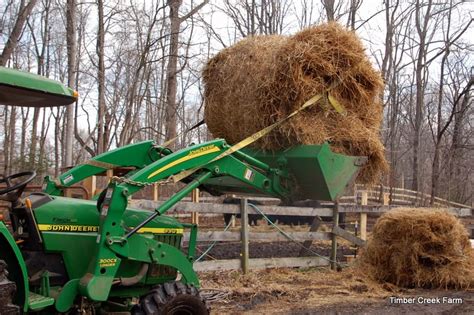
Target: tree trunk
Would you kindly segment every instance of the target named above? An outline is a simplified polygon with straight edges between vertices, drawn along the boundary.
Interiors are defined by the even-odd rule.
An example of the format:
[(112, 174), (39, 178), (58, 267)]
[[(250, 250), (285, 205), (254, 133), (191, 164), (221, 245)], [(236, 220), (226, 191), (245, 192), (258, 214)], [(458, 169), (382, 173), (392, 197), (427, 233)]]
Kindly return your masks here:
[[(438, 188), (440, 173), (440, 147), (443, 135), (442, 126), (442, 110), (443, 100), (444, 78), (444, 74), (445, 64), (449, 55), (449, 48), (447, 47), (444, 55), (441, 62), (440, 77), (439, 90), (438, 95), (437, 118), (437, 125), (436, 129), (434, 154), (433, 158), (432, 167), (431, 192), (430, 205), (434, 205), (435, 198), (438, 193)], [(455, 110), (455, 108), (452, 109)]]
[[(460, 109), (455, 113), (454, 120), (454, 124), (452, 134), (452, 142), (450, 147), (449, 177), (448, 188), (449, 186), (448, 196), (449, 200), (453, 200), (459, 202), (461, 202), (460, 198), (462, 194), (459, 191), (460, 181), (462, 172), (463, 156), (462, 152), (463, 143), (462, 139), (463, 133), (463, 127), (465, 123), (469, 106), (469, 104), (472, 104), (471, 99), (471, 93), (467, 92), (462, 101)], [(460, 184), (464, 186), (462, 182)]]
[(26, 140), (27, 128), (27, 124), (29, 113), (29, 108), (25, 108), (21, 107), (22, 116), (21, 133), (20, 152), (19, 154), (20, 158), (20, 162), (19, 169), (21, 170), (25, 169), (26, 165), (26, 161), (25, 157), (26, 153)]
[[(351, 30), (355, 30), (355, 26), (357, 10), (359, 9), (362, 3), (362, 0), (351, 0), (350, 3), (350, 5), (348, 17), (348, 21), (347, 26), (350, 27)], [(388, 3), (390, 1), (388, 0), (384, 0)]]
[(41, 129), (39, 141), (39, 145), (38, 164), (38, 172), (41, 178), (46, 171), (47, 173), (47, 168), (46, 170), (44, 166), (45, 156), (45, 144), (47, 135), (46, 120), (46, 110), (47, 109), (43, 108), (43, 116)]
[(14, 148), (16, 148), (15, 142), (16, 134), (16, 116), (17, 108), (13, 107), (11, 110), (9, 128), (10, 133), (9, 138), (10, 145), (9, 156), (5, 151), (5, 156), (8, 157), (8, 166), (6, 174), (12, 174), (13, 172), (14, 165), (12, 163), (14, 159), (15, 155), (15, 151)]
[(105, 138), (106, 134), (104, 126), (105, 114), (106, 107), (105, 100), (105, 75), (104, 52), (104, 41), (105, 37), (104, 24), (104, 13), (103, 2), (102, 0), (98, 0), (97, 4), (98, 6), (98, 24), (97, 43), (96, 50), (98, 57), (98, 131), (97, 142), (98, 140), (97, 152), (98, 154), (102, 153), (106, 151), (108, 139)]
[(334, 4), (335, 6), (335, 0), (322, 0), (322, 2), (324, 9), (325, 9), (328, 22), (336, 20), (335, 19), (335, 9)]
[(424, 92), (425, 83), (424, 76), (425, 68), (424, 61), (426, 57), (426, 48), (425, 44), (428, 24), (431, 14), (431, 7), (432, 1), (429, 0), (427, 10), (423, 19), (423, 21), (420, 21), (421, 17), (421, 10), (422, 4), (418, 0), (416, 6), (416, 15), (415, 17), (416, 27), (419, 39), (419, 43), (417, 59), (415, 71), (416, 92), (415, 119), (415, 124), (414, 128), (415, 130), (413, 144), (413, 175), (412, 190), (418, 191), (420, 189), (419, 184), (419, 171), (420, 145), (423, 117)]
[(32, 169), (35, 169), (35, 164), (36, 166), (35, 160), (37, 145), (37, 128), (39, 116), (39, 112), (40, 108), (36, 107), (34, 109), (32, 125), (31, 140), (29, 152), (29, 156), (28, 167)]
[[(75, 79), (76, 77), (76, 55), (77, 51), (76, 34), (76, 0), (68, 0), (66, 10), (66, 32), (68, 64), (68, 86), (74, 89), (76, 85)], [(72, 166), (73, 160), (73, 149), (74, 125), (74, 108), (75, 104), (71, 104), (67, 106), (66, 113), (66, 123), (65, 146), (65, 158), (63, 166)]]
[(4, 150), (3, 154), (4, 158), (4, 167), (3, 172), (4, 176), (8, 175), (10, 173), (8, 172), (9, 166), (9, 154), (10, 142), (8, 118), (9, 114), (9, 108), (5, 107), (3, 115), (4, 117), (4, 141), (3, 146)]
[[(179, 16), (179, 9), (181, 4), (181, 0), (169, 0), (168, 4), (170, 8), (170, 21), (171, 25), (170, 29), (171, 31), (170, 44), (169, 57), (167, 71), (167, 87), (166, 98), (167, 102), (166, 107), (166, 138), (167, 140), (175, 138), (177, 134), (177, 106), (176, 102), (177, 86), (177, 70), (178, 54), (179, 36), (181, 20)], [(175, 149), (175, 142), (169, 146)]]
[(60, 166), (59, 162), (60, 158), (60, 131), (61, 113), (61, 109), (57, 107), (57, 113), (55, 118), (55, 122), (54, 143), (54, 156), (55, 164), (54, 173), (55, 177), (59, 176), (60, 170), (59, 166)]
[(0, 66), (5, 66), (7, 62), (11, 56), (13, 52), (16, 47), (22, 33), (24, 25), (35, 5), (37, 0), (30, 0), (26, 7), (24, 4), (24, 0), (22, 0), (20, 6), (18, 16), (11, 33), (5, 45), (0, 58)]

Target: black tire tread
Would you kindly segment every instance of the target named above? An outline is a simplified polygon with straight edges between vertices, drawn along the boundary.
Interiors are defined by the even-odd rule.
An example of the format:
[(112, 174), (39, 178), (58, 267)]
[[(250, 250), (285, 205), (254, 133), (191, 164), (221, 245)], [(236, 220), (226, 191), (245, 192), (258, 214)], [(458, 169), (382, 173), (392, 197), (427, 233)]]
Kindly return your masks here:
[(6, 262), (4, 260), (0, 260), (0, 314), (5, 315), (15, 315), (20, 314), (20, 307), (13, 304), (13, 297), (16, 291), (16, 284), (8, 279), (8, 275), (7, 266)]
[[(140, 299), (140, 305), (143, 312), (147, 315), (160, 315), (165, 314), (163, 310), (167, 308), (170, 304), (182, 299), (184, 296), (196, 303), (202, 303), (200, 311), (196, 311), (195, 315), (202, 315), (211, 313), (209, 307), (205, 300), (200, 296), (199, 291), (196, 287), (178, 281), (176, 282), (168, 282), (155, 287), (146, 295)], [(178, 302), (182, 304), (182, 301)]]

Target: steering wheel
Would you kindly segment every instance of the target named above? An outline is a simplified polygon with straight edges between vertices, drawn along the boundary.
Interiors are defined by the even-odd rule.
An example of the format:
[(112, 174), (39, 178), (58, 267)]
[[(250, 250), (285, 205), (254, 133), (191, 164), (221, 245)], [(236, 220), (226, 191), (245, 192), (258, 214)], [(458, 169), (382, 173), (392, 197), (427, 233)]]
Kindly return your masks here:
[[(0, 184), (6, 183), (6, 187), (0, 190), (0, 199), (13, 202), (19, 198), (23, 192), (27, 184), (33, 180), (36, 175), (36, 171), (26, 171), (10, 175), (6, 177), (0, 178)], [(20, 178), (22, 180), (16, 181), (13, 180)]]

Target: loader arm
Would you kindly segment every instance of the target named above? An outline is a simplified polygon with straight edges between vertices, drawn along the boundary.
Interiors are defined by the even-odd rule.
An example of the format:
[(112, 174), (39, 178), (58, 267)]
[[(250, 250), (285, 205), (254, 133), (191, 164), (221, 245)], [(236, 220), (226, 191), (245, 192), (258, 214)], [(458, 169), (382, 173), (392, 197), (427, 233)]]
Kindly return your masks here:
[[(106, 301), (122, 258), (140, 261), (144, 263), (158, 263), (167, 265), (177, 269), (183, 276), (183, 282), (199, 287), (199, 281), (192, 267), (193, 257), (184, 255), (181, 251), (175, 250), (164, 244), (135, 232), (157, 216), (166, 212), (194, 189), (205, 183), (210, 178), (231, 177), (253, 190), (273, 197), (286, 198), (290, 192), (281, 184), (285, 174), (240, 152), (231, 154), (215, 161), (219, 155), (230, 148), (223, 139), (219, 139), (186, 148), (163, 157), (118, 181), (114, 181), (109, 184), (104, 201), (101, 206), (99, 232), (96, 244), (96, 253), (86, 275), (79, 282), (79, 292), (95, 301)], [(186, 180), (188, 184), (161, 205), (146, 220), (134, 227), (124, 226), (123, 215), (127, 207), (129, 197), (147, 185), (164, 180), (185, 170), (197, 170)], [(103, 261), (115, 263), (104, 266)]]
[[(199, 280), (192, 266), (194, 258), (164, 243), (137, 232), (158, 216), (163, 214), (172, 208), (195, 188), (208, 185), (223, 193), (233, 188), (245, 193), (271, 196), (286, 200), (316, 196), (321, 196), (320, 200), (334, 200), (357, 173), (362, 161), (359, 157), (345, 156), (331, 152), (328, 144), (296, 147), (272, 154), (256, 158), (259, 153), (248, 154), (242, 151), (230, 151), (230, 147), (223, 139), (219, 139), (192, 146), (166, 155), (144, 167), (110, 182), (103, 201), (100, 205), (99, 233), (96, 241), (95, 252), (86, 274), (80, 280), (76, 278), (78, 292), (94, 301), (106, 301), (122, 259), (132, 260), (146, 264), (161, 264), (177, 269), (182, 275), (182, 282), (199, 287)], [(179, 191), (158, 206), (150, 216), (135, 226), (125, 226), (123, 218), (130, 196), (147, 186), (162, 181), (167, 181), (175, 176), (188, 184)], [(191, 233), (189, 244), (195, 244), (196, 233)], [(314, 181), (320, 181), (327, 185), (315, 185)], [(180, 177), (183, 171), (188, 177)]]
[(96, 156), (82, 164), (75, 167), (60, 175), (56, 180), (47, 175), (44, 180), (44, 192), (53, 195), (60, 196), (64, 194), (64, 188), (70, 187), (75, 184), (91, 176), (99, 174), (111, 169), (120, 168), (131, 168), (130, 173), (145, 167), (159, 159), (171, 153), (169, 149), (157, 146), (154, 141), (150, 140), (128, 145)]
[(144, 187), (144, 185), (134, 185), (133, 182), (138, 182), (146, 185), (151, 184), (165, 180), (186, 170), (195, 169), (195, 173), (190, 175), (190, 179), (198, 178), (199, 174), (207, 171), (213, 173), (209, 178), (231, 177), (253, 190), (254, 193), (261, 193), (266, 195), (285, 199), (288, 195), (288, 191), (280, 185), (280, 179), (285, 176), (284, 172), (276, 168), (271, 168), (267, 165), (239, 151), (217, 160), (214, 159), (231, 147), (222, 139), (219, 139), (186, 148), (162, 158), (128, 176), (118, 187), (127, 191), (127, 195), (132, 195)]

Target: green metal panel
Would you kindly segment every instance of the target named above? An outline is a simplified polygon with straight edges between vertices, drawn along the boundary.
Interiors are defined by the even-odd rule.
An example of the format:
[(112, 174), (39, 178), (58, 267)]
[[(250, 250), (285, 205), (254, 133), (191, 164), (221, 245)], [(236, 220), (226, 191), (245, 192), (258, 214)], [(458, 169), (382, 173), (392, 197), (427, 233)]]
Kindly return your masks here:
[[(192, 146), (178, 151), (166, 156), (151, 164), (129, 177), (135, 181), (151, 183), (164, 179), (181, 171), (196, 167), (200, 167), (205, 165), (224, 151), (228, 147), (223, 139), (219, 139)], [(142, 188), (137, 186), (127, 185), (127, 188), (130, 195)]]
[(294, 182), (292, 189), (292, 199), (334, 200), (343, 193), (345, 189), (357, 175), (360, 165), (364, 163), (365, 158), (349, 156), (333, 153), (330, 149), (329, 145), (326, 143), (322, 145), (303, 145), (292, 147), (283, 151), (267, 152), (249, 149), (245, 149), (244, 152), (268, 164), (272, 167), (279, 168), (288, 172), (290, 178), (293, 178)]
[[(67, 272), (71, 279), (82, 277), (85, 273), (95, 250), (100, 221), (96, 203), (92, 201), (59, 197), (53, 197), (52, 201), (44, 204), (33, 211), (44, 241), (45, 251), (50, 252), (62, 252)], [(181, 233), (176, 234), (164, 233), (168, 231), (180, 231), (184, 228), (175, 218), (167, 216), (161, 216), (156, 218), (146, 226), (150, 229), (160, 229), (160, 233), (140, 233), (141, 235), (146, 234), (158, 238), (168, 236), (170, 241), (179, 248), (179, 242), (174, 239), (181, 239)], [(123, 221), (126, 226), (131, 228), (136, 226), (150, 215), (151, 211), (132, 209), (127, 209), (123, 216)], [(124, 277), (134, 276), (140, 268), (141, 263), (128, 263), (123, 268), (119, 268), (118, 275)], [(152, 282), (156, 283), (162, 280), (154, 278)], [(166, 275), (166, 280), (170, 278)]]
[(27, 311), (29, 307), (28, 300), (29, 286), (27, 268), (22, 255), (13, 237), (8, 229), (2, 221), (0, 221), (0, 259), (4, 260), (8, 265), (9, 277), (10, 280), (16, 283), (17, 289), (14, 301), (19, 306), (25, 311)]
[[(159, 159), (159, 157), (154, 149), (153, 151), (154, 141), (150, 140), (127, 145), (96, 156), (88, 162), (81, 164), (62, 174), (58, 178), (59, 182), (62, 186), (69, 187), (81, 181), (86, 178), (96, 174), (101, 173), (108, 169), (123, 167), (130, 167), (140, 169)], [(54, 195), (61, 195), (63, 190), (56, 188), (56, 182), (49, 177), (45, 177), (45, 183), (46, 185), (44, 191), (49, 194)]]
[(25, 72), (3, 67), (0, 67), (0, 104), (4, 105), (23, 106), (43, 107), (68, 105), (76, 101), (77, 95), (75, 91), (65, 86), (60, 82), (42, 77), (31, 73)]
[[(257, 170), (251, 163), (252, 157), (245, 161), (238, 159), (235, 155), (230, 155), (215, 161), (212, 160), (230, 148), (223, 139), (217, 139), (212, 141), (192, 146), (170, 154), (129, 176), (130, 180), (141, 182), (150, 183), (169, 178), (171, 176), (179, 173), (184, 170), (196, 169), (201, 168), (212, 173), (212, 175), (201, 183), (207, 188), (208, 183), (219, 183), (211, 188), (217, 191), (224, 192), (222, 185), (225, 180), (224, 176), (229, 176), (242, 186), (249, 187), (248, 191), (256, 194), (260, 193), (266, 195), (284, 198), (288, 192), (279, 183), (284, 171), (268, 170), (268, 174), (264, 171)], [(123, 188), (129, 196), (133, 194), (142, 188), (142, 187), (125, 183), (118, 186)], [(172, 204), (180, 200), (180, 196), (173, 196)], [(189, 177), (192, 178), (197, 178), (198, 172)], [(257, 165), (264, 165), (260, 161)], [(245, 176), (250, 172), (252, 176)], [(159, 210), (162, 212), (167, 210)]]
[(56, 301), (55, 306), (57, 311), (62, 312), (64, 312), (68, 311), (73, 304), (78, 291), (79, 279), (75, 279), (68, 281), (63, 287), (56, 291), (57, 293)]
[(284, 199), (288, 198), (289, 191), (279, 183), (283, 180), (282, 176), (275, 173), (284, 173), (272, 169), (267, 172), (263, 172), (255, 168), (248, 164), (241, 161), (233, 156), (229, 156), (220, 160), (213, 162), (206, 166), (209, 169), (219, 169), (212, 178), (206, 180), (203, 185), (204, 187), (220, 193), (240, 193), (254, 195), (271, 196)]

